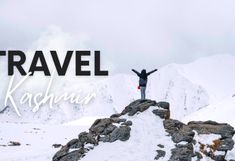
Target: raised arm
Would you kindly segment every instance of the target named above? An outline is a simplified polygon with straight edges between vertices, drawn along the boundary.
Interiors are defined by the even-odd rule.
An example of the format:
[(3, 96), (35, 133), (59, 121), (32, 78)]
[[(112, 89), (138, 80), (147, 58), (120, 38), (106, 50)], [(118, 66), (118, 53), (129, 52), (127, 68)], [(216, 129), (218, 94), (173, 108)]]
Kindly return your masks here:
[(131, 70), (139, 76), (141, 74), (139, 72), (133, 69)]
[(149, 75), (157, 71), (159, 69), (155, 69), (151, 71), (146, 74)]

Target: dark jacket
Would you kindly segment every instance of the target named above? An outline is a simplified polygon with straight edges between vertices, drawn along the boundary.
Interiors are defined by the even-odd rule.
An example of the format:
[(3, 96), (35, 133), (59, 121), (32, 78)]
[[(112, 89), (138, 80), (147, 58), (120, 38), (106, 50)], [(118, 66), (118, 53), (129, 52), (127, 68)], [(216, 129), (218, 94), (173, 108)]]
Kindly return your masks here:
[(158, 70), (156, 69), (154, 70), (147, 73), (146, 74), (146, 70), (144, 68), (141, 72), (140, 74), (138, 71), (137, 71), (133, 69), (131, 70), (136, 73), (139, 77), (139, 86), (144, 87), (146, 87), (148, 78), (149, 75), (156, 71)]

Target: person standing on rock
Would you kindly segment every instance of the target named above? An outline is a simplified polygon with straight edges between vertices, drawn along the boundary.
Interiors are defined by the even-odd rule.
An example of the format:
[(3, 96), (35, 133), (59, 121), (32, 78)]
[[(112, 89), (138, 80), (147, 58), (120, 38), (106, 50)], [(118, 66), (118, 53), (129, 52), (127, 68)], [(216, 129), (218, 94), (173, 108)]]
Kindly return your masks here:
[(133, 72), (137, 74), (138, 77), (139, 75), (139, 87), (141, 94), (141, 98), (143, 101), (146, 97), (145, 93), (147, 84), (148, 76), (158, 70), (156, 69), (152, 71), (148, 72), (147, 73), (145, 69), (142, 70), (140, 74), (138, 71), (137, 71), (133, 69), (132, 70)]

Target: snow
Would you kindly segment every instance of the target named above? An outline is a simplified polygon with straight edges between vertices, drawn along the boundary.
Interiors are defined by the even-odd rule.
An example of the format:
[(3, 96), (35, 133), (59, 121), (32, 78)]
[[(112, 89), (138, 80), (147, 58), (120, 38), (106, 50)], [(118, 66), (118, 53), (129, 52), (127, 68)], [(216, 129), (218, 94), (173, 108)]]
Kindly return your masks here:
[(166, 155), (163, 160), (166, 161), (170, 158), (170, 151), (174, 146), (174, 144), (169, 136), (166, 136), (167, 134), (164, 129), (162, 120), (151, 112), (156, 107), (152, 107), (147, 110), (132, 117), (124, 116), (123, 117), (133, 122), (133, 125), (131, 127), (131, 135), (130, 139), (124, 142), (118, 141), (111, 143), (101, 143), (93, 150), (88, 153), (82, 160), (85, 161), (92, 161), (90, 160), (102, 161), (106, 160), (119, 161), (125, 160), (126, 161), (153, 161), (157, 154), (156, 150), (161, 149), (156, 145), (161, 144), (166, 146), (162, 150), (166, 151)]
[(217, 55), (209, 57), (199, 59), (192, 63), (184, 65), (180, 65), (182, 75), (195, 84), (201, 85), (206, 90), (210, 97), (210, 102), (216, 101), (229, 97), (233, 95), (235, 91), (235, 85), (234, 87), (235, 78), (234, 74), (235, 68), (234, 64), (235, 62), (235, 57), (231, 55), (227, 54), (222, 54), (224, 55)]
[[(235, 158), (235, 148), (234, 148), (230, 151), (228, 151), (226, 158), (228, 160), (230, 160), (231, 158), (231, 160)], [(233, 140), (235, 140), (235, 136), (234, 135)]]
[(11, 141), (16, 141), (21, 143), (21, 146), (0, 146), (0, 153), (1, 155), (0, 160), (3, 161), (51, 161), (53, 156), (53, 155), (59, 150), (51, 146), (54, 144), (65, 144), (71, 139), (77, 137), (79, 132), (86, 131), (88, 127), (84, 126), (72, 126), (52, 125), (32, 124), (10, 123), (0, 123), (0, 145), (7, 145)]
[(83, 117), (83, 118), (69, 122), (64, 124), (66, 126), (87, 126), (92, 125), (95, 121), (97, 119), (106, 118), (104, 117)]
[[(65, 77), (59, 77), (55, 76), (50, 92), (60, 95), (66, 92), (70, 93), (74, 92), (78, 94), (95, 93), (97, 96), (86, 105), (82, 105), (71, 103), (65, 101), (55, 104), (51, 109), (48, 104), (42, 105), (37, 113), (32, 112), (32, 107), (26, 104), (21, 105), (18, 100), (26, 91), (34, 94), (45, 91), (49, 82), (49, 78), (39, 74), (29, 79), (14, 93), (14, 97), (23, 117), (18, 117), (11, 104), (4, 113), (0, 113), (0, 144), (6, 144), (10, 141), (18, 141), (23, 144), (18, 147), (4, 147), (0, 146), (0, 160), (9, 161), (28, 161), (51, 160), (52, 156), (58, 149), (51, 148), (53, 143), (60, 143), (64, 144), (73, 138), (76, 138), (80, 131), (84, 131), (98, 118), (109, 117), (111, 114), (120, 112), (131, 102), (139, 98), (140, 94), (137, 88), (138, 84), (138, 77), (130, 71), (130, 74), (119, 74), (111, 75), (107, 78), (79, 78), (69, 75)], [(234, 114), (235, 97), (231, 97), (235, 92), (235, 88), (234, 84), (235, 80), (235, 57), (230, 55), (218, 55), (200, 59), (188, 64), (170, 64), (160, 68), (158, 71), (150, 76), (147, 89), (147, 97), (157, 101), (170, 101), (171, 118), (178, 119), (186, 123), (189, 121), (202, 121), (213, 120), (219, 122), (228, 123), (235, 127)], [(131, 134), (131, 138), (125, 142), (118, 141), (114, 143), (102, 143), (87, 155), (83, 160), (121, 160), (123, 157), (126, 160), (151, 160), (155, 157), (158, 144), (166, 145), (164, 149), (167, 153), (166, 159), (170, 155), (169, 150), (173, 147), (171, 139), (166, 136), (160, 119), (152, 114), (150, 110), (133, 117), (126, 117), (133, 122)], [(0, 112), (4, 107), (4, 99), (9, 80), (9, 77), (5, 77), (6, 72), (0, 73), (3, 83), (0, 84)], [(235, 150), (232, 150), (227, 157), (234, 160)], [(21, 78), (16, 75), (17, 81)], [(38, 127), (41, 130), (33, 130)], [(30, 143), (30, 146), (25, 145)]]
[(235, 97), (229, 97), (229, 98), (222, 100), (216, 102), (206, 107), (183, 118), (182, 121), (186, 123), (190, 121), (204, 121), (211, 120), (216, 121), (222, 123), (228, 123), (234, 127), (235, 127), (235, 122), (234, 118), (235, 114)]
[[(216, 134), (209, 134), (211, 135), (203, 134), (199, 134), (195, 131), (194, 130), (195, 135), (194, 138), (196, 142), (196, 144), (194, 146), (194, 150), (195, 152), (199, 152), (203, 157), (202, 160), (205, 161), (213, 161), (212, 159), (208, 157), (200, 151), (200, 146), (202, 146), (198, 143), (200, 143), (204, 145), (213, 145), (213, 141), (215, 140), (219, 140), (217, 139), (221, 138), (221, 136)], [(213, 154), (218, 155), (224, 155), (224, 152), (219, 152), (217, 151)], [(206, 148), (202, 149), (208, 151), (208, 153), (210, 149), (207, 148), (205, 149)]]

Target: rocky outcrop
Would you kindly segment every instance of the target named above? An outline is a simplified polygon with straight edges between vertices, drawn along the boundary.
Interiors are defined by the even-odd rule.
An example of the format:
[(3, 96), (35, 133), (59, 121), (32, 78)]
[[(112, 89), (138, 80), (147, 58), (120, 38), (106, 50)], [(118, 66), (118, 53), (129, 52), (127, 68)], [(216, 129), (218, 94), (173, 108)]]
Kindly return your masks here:
[(151, 106), (157, 106), (157, 105), (156, 101), (148, 100), (139, 100), (135, 101), (130, 104), (126, 107), (125, 108), (121, 113), (121, 115), (123, 115), (127, 114), (128, 116), (132, 116), (136, 114), (138, 112), (142, 112), (146, 110)]
[(138, 112), (142, 112), (146, 110), (151, 106), (156, 106), (156, 102), (154, 101), (149, 100), (141, 101), (143, 100), (138, 100), (133, 102), (129, 105), (119, 114), (115, 114), (110, 117), (111, 118), (98, 119), (95, 121), (89, 129), (89, 132), (83, 132), (78, 135), (78, 138), (73, 139), (70, 141), (64, 146), (54, 155), (53, 160), (54, 161), (76, 161), (80, 159), (85, 156), (86, 153), (91, 150), (101, 142), (114, 142), (118, 140), (123, 141), (125, 141), (129, 139), (131, 130), (132, 122), (128, 120), (119, 117), (128, 114), (126, 115), (132, 116), (138, 113)]
[(163, 121), (164, 127), (166, 130), (172, 137), (173, 142), (178, 143), (183, 142), (181, 141), (185, 141), (189, 143), (191, 143), (192, 142), (194, 137), (194, 133), (191, 129), (181, 122), (177, 120), (169, 119)]
[(188, 127), (198, 132), (198, 134), (209, 134), (214, 133), (212, 134), (217, 134), (221, 135), (221, 137), (227, 138), (227, 137), (231, 138), (234, 134), (235, 132), (233, 127), (228, 124), (213, 122), (215, 121), (204, 121), (206, 122), (198, 121), (193, 121), (188, 123)]
[[(187, 142), (187, 144), (182, 146), (179, 146), (176, 144), (176, 148), (172, 150), (172, 154), (171, 159), (175, 160), (179, 159), (180, 160), (191, 160), (192, 156), (196, 156), (199, 161), (201, 157), (197, 155), (193, 152), (191, 147), (195, 144), (194, 135), (195, 135), (194, 131), (195, 131), (199, 134), (217, 134), (221, 136), (222, 137), (218, 140), (214, 140), (214, 144), (210, 145), (204, 145), (200, 143), (201, 145), (201, 150), (199, 153), (201, 152), (206, 155), (212, 159), (217, 160), (222, 157), (224, 159), (227, 152), (228, 151), (233, 149), (234, 143), (233, 139), (232, 138), (234, 134), (234, 128), (231, 126), (227, 124), (222, 124), (215, 122), (211, 121), (201, 122), (202, 121), (194, 122), (189, 122), (187, 125), (177, 120), (169, 119), (163, 121), (164, 127), (169, 134), (172, 138), (172, 140), (174, 143), (179, 143), (183, 141)], [(217, 155), (219, 156), (214, 155), (215, 151), (223, 151), (225, 155)], [(210, 149), (209, 152), (205, 150), (206, 151), (203, 150), (205, 146)], [(182, 156), (184, 156), (187, 155), (187, 158), (183, 157), (182, 159)]]
[[(126, 121), (126, 119), (121, 119), (116, 117), (114, 118), (109, 118), (99, 119), (95, 121), (91, 127), (90, 126), (89, 132), (83, 132), (78, 135), (78, 138), (73, 139), (70, 141), (64, 146), (54, 155), (53, 160), (54, 161), (76, 161), (80, 159), (86, 155), (84, 154), (91, 150), (96, 146), (97, 146), (100, 141), (105, 142), (113, 142), (117, 140), (125, 141), (129, 139), (130, 135), (131, 127), (130, 129), (131, 122)], [(120, 124), (126, 123), (128, 125), (122, 125)], [(114, 125), (114, 123), (119, 125), (121, 126), (118, 126)]]
[[(58, 151), (53, 157), (53, 161), (75, 161), (79, 160), (83, 157), (91, 150), (98, 146), (100, 142), (108, 142), (112, 143), (118, 140), (123, 141), (127, 141), (130, 137), (132, 122), (124, 118), (125, 115), (132, 116), (136, 115), (147, 110), (151, 105), (156, 107), (152, 112), (158, 117), (163, 118), (163, 125), (166, 131), (171, 138), (175, 144), (175, 148), (171, 149), (171, 155), (168, 161), (191, 161), (193, 157), (198, 161), (202, 160), (202, 154), (206, 155), (212, 159), (218, 161), (223, 161), (228, 150), (232, 150), (234, 146), (234, 142), (232, 138), (235, 132), (233, 127), (227, 124), (223, 124), (211, 121), (201, 122), (202, 121), (193, 122), (189, 122), (187, 125), (177, 120), (170, 119), (170, 104), (167, 102), (157, 102), (150, 100), (136, 100), (125, 107), (123, 111), (120, 113), (113, 114), (110, 118), (97, 119), (92, 125), (89, 129), (89, 131), (80, 133), (77, 138), (71, 140)], [(216, 134), (221, 136), (218, 140), (214, 140), (212, 145), (203, 145), (202, 143), (198, 143), (195, 139), (195, 133), (199, 134)], [(158, 160), (165, 157), (166, 153), (163, 149), (165, 145), (157, 144), (156, 142), (156, 148), (162, 148), (160, 149), (156, 150), (156, 157), (152, 159)], [(224, 152), (224, 155), (216, 155), (213, 153), (217, 151)], [(198, 151), (194, 148), (195, 144), (200, 144), (200, 150)], [(157, 138), (153, 138), (154, 141)], [(211, 151), (206, 151), (209, 149)], [(203, 150), (206, 148), (207, 150)]]
[(157, 156), (153, 159), (157, 160), (161, 158), (165, 157), (166, 153), (165, 151), (161, 150), (156, 150), (157, 154)]
[(194, 156), (193, 145), (190, 143), (183, 145), (176, 145), (176, 147), (170, 151), (172, 152), (170, 159), (168, 160), (170, 161), (191, 161), (193, 156)]
[(160, 107), (155, 109), (152, 111), (155, 115), (156, 115), (163, 119), (169, 119), (170, 117), (170, 104), (167, 102), (159, 102), (155, 104), (157, 105), (156, 106)]

